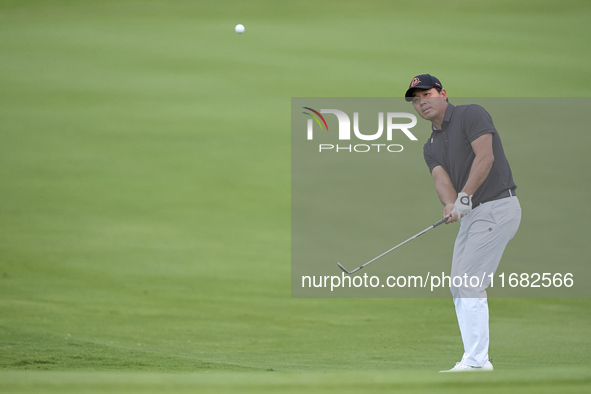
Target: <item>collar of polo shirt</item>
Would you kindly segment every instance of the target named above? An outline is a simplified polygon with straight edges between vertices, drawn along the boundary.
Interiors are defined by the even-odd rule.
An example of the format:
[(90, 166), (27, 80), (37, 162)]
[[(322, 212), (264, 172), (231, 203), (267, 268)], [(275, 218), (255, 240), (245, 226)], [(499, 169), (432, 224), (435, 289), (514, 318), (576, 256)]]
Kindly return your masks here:
[[(442, 124), (442, 128), (443, 128), (443, 124), (449, 122), (451, 119), (452, 114), (455, 107), (455, 106), (450, 103), (448, 103)], [(440, 129), (437, 129), (432, 123), (432, 130), (435, 131), (440, 131)]]

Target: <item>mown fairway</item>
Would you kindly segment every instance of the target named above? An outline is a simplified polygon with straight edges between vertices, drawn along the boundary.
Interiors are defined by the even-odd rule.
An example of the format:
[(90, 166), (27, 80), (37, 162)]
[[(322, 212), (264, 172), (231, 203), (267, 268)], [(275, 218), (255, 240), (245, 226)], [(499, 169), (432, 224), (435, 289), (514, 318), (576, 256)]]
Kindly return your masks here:
[[(591, 302), (586, 299), (491, 299), (491, 353), (497, 371), (486, 375), (439, 376), (435, 371), (452, 367), (461, 356), (461, 343), (451, 299), (292, 299), (290, 285), (290, 98), (311, 96), (378, 97), (401, 96), (413, 75), (426, 72), (439, 76), (452, 97), (588, 97), (590, 3), (583, 1), (413, 1), (316, 2), (230, 1), (0, 1), (0, 392), (257, 392), (435, 392), (587, 392), (591, 390)], [(588, 261), (589, 169), (586, 150), (591, 143), (588, 130), (560, 130), (560, 134), (536, 138), (535, 130), (524, 129), (524, 135), (503, 136), (524, 207), (523, 228), (510, 246), (508, 261), (539, 259), (548, 262)], [(405, 170), (411, 183), (395, 200), (407, 202), (396, 221), (422, 224), (409, 230), (393, 229), (409, 235), (440, 212), (428, 172), (424, 166)], [(423, 255), (440, 253), (429, 242), (450, 252), (456, 228), (448, 227), (418, 242)], [(432, 193), (430, 206), (419, 205), (412, 196), (414, 184), (421, 195)], [(247, 28), (241, 36), (233, 31), (239, 22)]]

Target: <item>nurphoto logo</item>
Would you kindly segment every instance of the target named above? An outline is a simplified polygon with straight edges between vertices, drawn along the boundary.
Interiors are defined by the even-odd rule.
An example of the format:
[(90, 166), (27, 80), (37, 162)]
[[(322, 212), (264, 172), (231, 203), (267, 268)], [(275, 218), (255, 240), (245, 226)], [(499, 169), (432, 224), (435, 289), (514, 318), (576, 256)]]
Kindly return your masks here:
[[(337, 136), (339, 141), (350, 141), (352, 138), (350, 117), (343, 111), (335, 109), (321, 109), (318, 111), (309, 107), (302, 107), (310, 112), (301, 112), (311, 117), (307, 119), (307, 140), (314, 140), (314, 123), (316, 123), (321, 131), (326, 130), (328, 133), (329, 129), (326, 119), (322, 114), (331, 114), (335, 115), (338, 122), (338, 131)], [(395, 131), (402, 131), (406, 137), (413, 141), (417, 141), (417, 138), (408, 130), (417, 124), (417, 118), (413, 114), (402, 112), (387, 112), (385, 117), (386, 121), (386, 140), (391, 142)], [(378, 144), (373, 144), (337, 145), (331, 144), (319, 144), (319, 152), (327, 151), (342, 152), (354, 152), (363, 153), (375, 150), (378, 152), (389, 152), (393, 153), (402, 152), (403, 146), (399, 144)], [(384, 112), (377, 113), (378, 121), (378, 131), (368, 134), (360, 132), (359, 121), (359, 112), (353, 112), (353, 138), (363, 141), (374, 141), (381, 138), (384, 132)], [(411, 123), (398, 123), (401, 119), (408, 119)]]

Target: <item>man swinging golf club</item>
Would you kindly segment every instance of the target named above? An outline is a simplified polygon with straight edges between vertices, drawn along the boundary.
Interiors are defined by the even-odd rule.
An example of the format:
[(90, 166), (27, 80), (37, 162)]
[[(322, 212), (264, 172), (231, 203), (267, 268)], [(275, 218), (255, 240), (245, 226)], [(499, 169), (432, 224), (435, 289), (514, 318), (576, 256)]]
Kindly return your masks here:
[(486, 289), (490, 283), (490, 274), (496, 271), (507, 243), (513, 238), (519, 226), (521, 218), (521, 208), (515, 192), (516, 186), (497, 131), (491, 117), (485, 109), (477, 105), (467, 105), (455, 106), (448, 102), (447, 93), (438, 79), (427, 73), (413, 78), (405, 95), (406, 101), (411, 101), (417, 113), (432, 124), (432, 133), (424, 146), (424, 158), (435, 182), (435, 187), (440, 200), (444, 206), (443, 217), (448, 218), (447, 223), (460, 222), (460, 227), (454, 246), (450, 278), (476, 276), (484, 279), (477, 288), (463, 281), (459, 287), (450, 280), (450, 285), (464, 348), (463, 358), (452, 369), (440, 372), (493, 371), (489, 356), (489, 316)]

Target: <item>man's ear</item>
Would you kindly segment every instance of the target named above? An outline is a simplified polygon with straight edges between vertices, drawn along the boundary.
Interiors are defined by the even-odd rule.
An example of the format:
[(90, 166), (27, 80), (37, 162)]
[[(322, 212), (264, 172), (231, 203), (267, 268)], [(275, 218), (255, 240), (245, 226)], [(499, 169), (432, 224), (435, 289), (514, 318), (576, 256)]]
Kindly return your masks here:
[(441, 96), (447, 98), (447, 93), (445, 89), (443, 87), (440, 92)]

